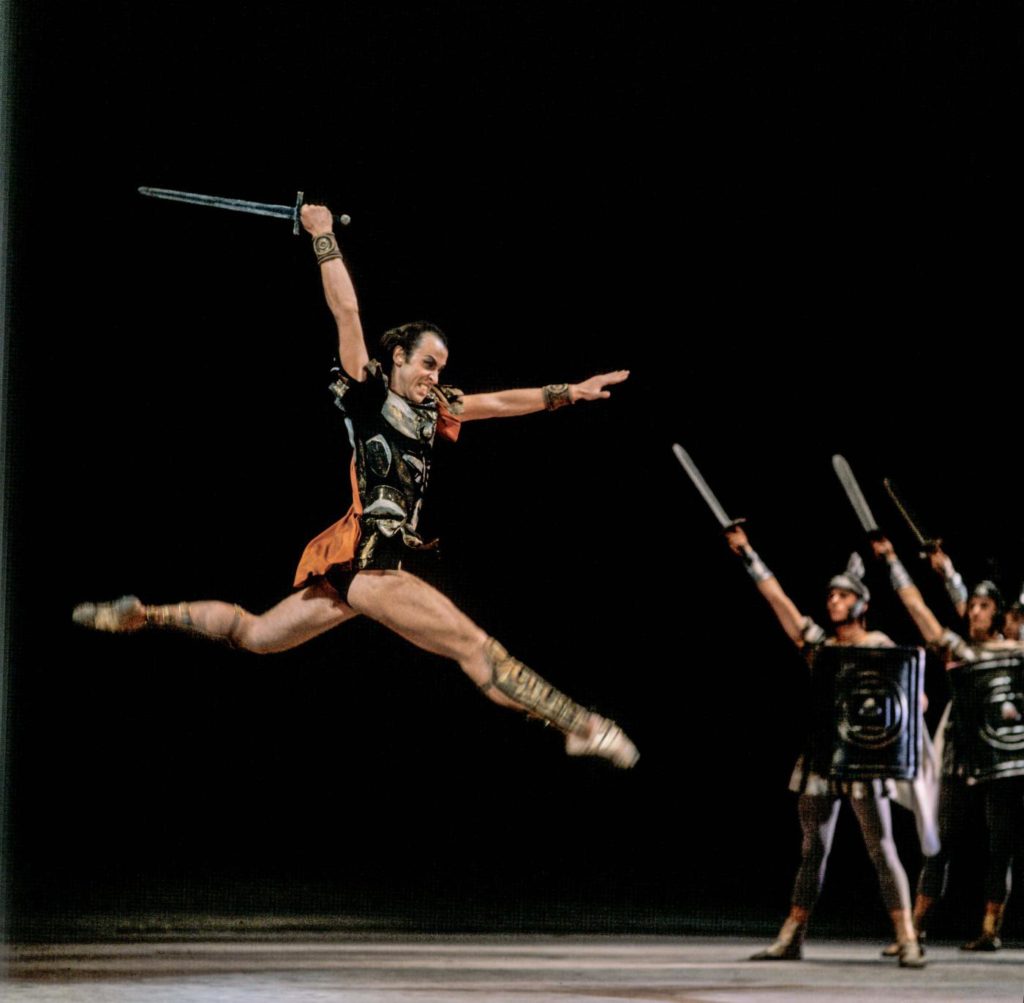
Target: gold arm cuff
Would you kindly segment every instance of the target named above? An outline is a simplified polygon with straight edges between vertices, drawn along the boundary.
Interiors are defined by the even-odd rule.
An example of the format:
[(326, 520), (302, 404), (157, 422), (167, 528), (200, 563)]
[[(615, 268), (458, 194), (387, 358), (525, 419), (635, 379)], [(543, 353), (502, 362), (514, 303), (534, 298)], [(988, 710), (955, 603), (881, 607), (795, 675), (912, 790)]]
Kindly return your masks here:
[(568, 383), (561, 383), (546, 386), (542, 388), (545, 408), (548, 410), (553, 411), (572, 403)]
[(313, 237), (313, 247), (318, 263), (321, 264), (326, 261), (336, 259), (343, 260), (335, 235), (331, 232)]

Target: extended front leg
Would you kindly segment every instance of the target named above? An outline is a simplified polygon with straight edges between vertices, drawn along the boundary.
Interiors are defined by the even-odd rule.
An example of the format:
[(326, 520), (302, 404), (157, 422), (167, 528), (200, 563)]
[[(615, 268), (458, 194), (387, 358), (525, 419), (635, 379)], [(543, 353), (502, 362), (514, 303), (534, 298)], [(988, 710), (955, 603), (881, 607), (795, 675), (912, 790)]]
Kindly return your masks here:
[(400, 571), (358, 573), (350, 587), (347, 599), (354, 610), (376, 620), (424, 650), (455, 660), (489, 699), (504, 706), (515, 707), (560, 729), (566, 736), (566, 752), (572, 756), (594, 755), (605, 758), (622, 768), (632, 767), (640, 756), (634, 745), (615, 723), (583, 708), (509, 653), (441, 593), (413, 575)]

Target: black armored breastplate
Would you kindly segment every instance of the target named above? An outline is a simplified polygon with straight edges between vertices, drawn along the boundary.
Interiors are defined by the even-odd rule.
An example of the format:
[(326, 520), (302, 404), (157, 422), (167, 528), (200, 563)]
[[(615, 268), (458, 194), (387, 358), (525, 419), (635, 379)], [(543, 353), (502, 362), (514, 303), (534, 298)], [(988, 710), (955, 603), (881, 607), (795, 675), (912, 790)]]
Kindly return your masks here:
[(388, 391), (378, 416), (356, 439), (357, 476), (364, 520), (374, 521), (381, 531), (390, 536), (402, 528), (415, 533), (428, 480), (438, 412), (434, 403), (416, 405)]
[(357, 488), (362, 509), (361, 536), (355, 563), (361, 568), (398, 568), (409, 549), (432, 548), (435, 544), (425, 544), (417, 532), (423, 499), (428, 484), (433, 446), (440, 416), (438, 402), (439, 396), (450, 404), (461, 395), (455, 388), (439, 388), (422, 403), (416, 404), (391, 391), (379, 363), (372, 359), (365, 368), (366, 378), (360, 382), (354, 381), (336, 369), (337, 379), (330, 385), (336, 404), (345, 415), (354, 452)]

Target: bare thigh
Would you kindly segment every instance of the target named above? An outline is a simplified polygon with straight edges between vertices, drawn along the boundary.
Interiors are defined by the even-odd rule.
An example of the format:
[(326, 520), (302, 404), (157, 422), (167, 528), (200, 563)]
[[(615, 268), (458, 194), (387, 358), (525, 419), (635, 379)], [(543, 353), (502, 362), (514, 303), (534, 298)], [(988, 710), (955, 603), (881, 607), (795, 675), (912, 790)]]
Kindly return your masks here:
[(402, 571), (364, 571), (356, 575), (349, 589), (347, 598), (351, 609), (380, 623), (424, 650), (458, 661), (469, 675), (481, 683), (490, 680), (490, 670), (482, 655), (486, 633), (439, 591), (412, 574)]
[(326, 581), (320, 580), (289, 596), (259, 616), (246, 614), (234, 629), (234, 640), (238, 645), (251, 651), (262, 653), (280, 652), (299, 645), (353, 618), (357, 613)]

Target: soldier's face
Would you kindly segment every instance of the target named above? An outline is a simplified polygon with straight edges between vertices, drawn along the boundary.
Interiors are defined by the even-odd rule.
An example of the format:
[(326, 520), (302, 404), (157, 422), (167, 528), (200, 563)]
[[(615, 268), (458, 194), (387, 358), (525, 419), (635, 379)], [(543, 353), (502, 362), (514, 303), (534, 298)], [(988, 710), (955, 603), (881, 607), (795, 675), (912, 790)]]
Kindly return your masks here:
[(985, 637), (992, 633), (995, 627), (996, 604), (992, 598), (984, 596), (974, 596), (969, 601), (967, 609), (967, 615), (970, 633), (973, 638)]
[(448, 361), (448, 351), (442, 340), (432, 333), (424, 333), (410, 355), (406, 356), (405, 352), (400, 348), (395, 348), (390, 383), (391, 390), (415, 403), (422, 403), (428, 396), (433, 386), (437, 385), (441, 372)]
[(1024, 612), (1016, 611), (1008, 611), (1005, 616), (1005, 621), (1003, 631), (1004, 637), (1013, 640), (1019, 640), (1024, 639), (1022, 636), (1022, 628), (1024, 628)]
[(826, 608), (832, 623), (843, 623), (850, 619), (853, 608), (858, 598), (856, 594), (849, 590), (837, 588), (831, 588), (828, 593), (826, 601)]

